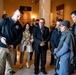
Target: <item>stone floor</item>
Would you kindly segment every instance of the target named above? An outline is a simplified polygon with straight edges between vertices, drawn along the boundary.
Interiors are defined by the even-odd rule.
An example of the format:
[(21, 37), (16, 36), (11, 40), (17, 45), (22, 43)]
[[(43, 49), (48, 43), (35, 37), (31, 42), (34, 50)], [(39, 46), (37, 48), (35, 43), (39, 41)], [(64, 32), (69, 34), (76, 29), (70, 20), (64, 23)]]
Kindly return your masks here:
[[(25, 53), (23, 63), (23, 68), (21, 69), (19, 69), (20, 63), (19, 62), (20, 58), (19, 60), (20, 54), (21, 53), (17, 51), (17, 62), (15, 66), (14, 64), (14, 70), (16, 73), (12, 75), (33, 75), (34, 71), (34, 63), (33, 65), (34, 61), (34, 55), (31, 61), (30, 62), (30, 68), (28, 70), (26, 67), (26, 51)], [(54, 75), (55, 71), (54, 73), (54, 65), (49, 65), (50, 61), (50, 57), (51, 59), (50, 55), (50, 53), (51, 55), (50, 50), (48, 50), (47, 55), (46, 69), (46, 70), (48, 74), (46, 75)], [(43, 75), (41, 72), (37, 75)], [(76, 75), (76, 71), (75, 70), (75, 74), (72, 75)]]

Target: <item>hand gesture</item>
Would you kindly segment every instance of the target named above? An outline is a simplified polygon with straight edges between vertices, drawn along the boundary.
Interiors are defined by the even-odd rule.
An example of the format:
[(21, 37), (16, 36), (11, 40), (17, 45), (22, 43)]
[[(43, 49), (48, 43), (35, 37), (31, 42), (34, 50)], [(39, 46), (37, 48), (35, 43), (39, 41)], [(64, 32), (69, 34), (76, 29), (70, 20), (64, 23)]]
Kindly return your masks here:
[(43, 40), (40, 44), (40, 46), (44, 46), (45, 44), (45, 42)]
[(54, 56), (55, 59), (57, 59), (57, 56)]
[(29, 43), (27, 41), (23, 41), (25, 42), (23, 43), (27, 45)]
[(14, 46), (13, 45), (9, 45), (8, 47), (9, 51), (13, 51), (14, 50)]
[(6, 42), (6, 38), (4, 36), (3, 38), (2, 36), (1, 41), (3, 44), (8, 44)]
[(55, 52), (57, 48), (54, 48), (54, 50)]

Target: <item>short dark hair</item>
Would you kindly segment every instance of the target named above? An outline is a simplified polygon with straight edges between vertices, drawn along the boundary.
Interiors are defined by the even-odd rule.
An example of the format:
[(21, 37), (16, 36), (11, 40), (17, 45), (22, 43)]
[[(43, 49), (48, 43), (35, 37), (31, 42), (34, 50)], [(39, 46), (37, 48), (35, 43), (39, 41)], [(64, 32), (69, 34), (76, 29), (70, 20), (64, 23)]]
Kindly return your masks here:
[(36, 19), (36, 21), (39, 21), (39, 19)]
[(3, 18), (7, 18), (7, 14), (3, 14), (2, 17)]
[(23, 10), (21, 9), (19, 9), (20, 13), (23, 14)]
[(56, 20), (59, 22), (60, 22), (64, 21), (61, 19)]
[(44, 20), (45, 22), (45, 19), (43, 18), (38, 19), (40, 20)]
[(75, 10), (71, 12), (71, 16), (72, 14), (76, 15), (76, 10)]

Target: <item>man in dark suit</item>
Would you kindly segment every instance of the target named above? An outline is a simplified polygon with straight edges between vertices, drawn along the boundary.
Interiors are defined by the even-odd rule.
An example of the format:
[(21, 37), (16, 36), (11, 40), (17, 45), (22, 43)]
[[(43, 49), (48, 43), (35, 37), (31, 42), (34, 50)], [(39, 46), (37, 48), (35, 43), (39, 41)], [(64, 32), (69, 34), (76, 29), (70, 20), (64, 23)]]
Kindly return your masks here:
[(44, 26), (45, 24), (45, 20), (42, 18), (40, 18), (39, 22), (39, 26), (34, 28), (33, 32), (34, 42), (35, 56), (34, 64), (35, 68), (34, 70), (35, 70), (34, 74), (37, 75), (39, 71), (39, 61), (41, 55), (41, 71), (43, 74), (47, 74), (47, 72), (45, 70), (46, 59), (46, 55), (48, 47), (48, 40), (49, 32), (49, 28), (48, 28)]
[[(63, 20), (62, 19), (58, 19), (56, 23), (56, 27), (55, 28), (52, 32), (50, 40), (51, 48), (52, 46), (51, 52), (52, 50), (52, 56), (54, 57), (53, 52), (54, 54), (54, 49), (57, 48), (61, 37), (60, 24)], [(58, 59), (54, 58), (55, 72), (55, 75), (58, 75), (56, 71), (57, 67), (56, 69), (56, 64), (57, 60)]]
[[(75, 37), (75, 56), (76, 57), (76, 10), (75, 10), (71, 12), (71, 15), (72, 21), (75, 23), (71, 26), (73, 26), (72, 29), (73, 32)], [(76, 71), (76, 60), (75, 62), (76, 58), (74, 60), (75, 65), (74, 63), (74, 68)]]
[[(35, 25), (33, 24), (30, 29), (32, 34), (33, 34), (33, 31), (35, 27), (38, 27), (39, 23), (39, 19), (36, 19), (36, 21)], [(31, 52), (30, 55), (30, 60), (32, 60), (33, 52)], [(34, 43), (32, 43), (33, 50), (34, 52)]]

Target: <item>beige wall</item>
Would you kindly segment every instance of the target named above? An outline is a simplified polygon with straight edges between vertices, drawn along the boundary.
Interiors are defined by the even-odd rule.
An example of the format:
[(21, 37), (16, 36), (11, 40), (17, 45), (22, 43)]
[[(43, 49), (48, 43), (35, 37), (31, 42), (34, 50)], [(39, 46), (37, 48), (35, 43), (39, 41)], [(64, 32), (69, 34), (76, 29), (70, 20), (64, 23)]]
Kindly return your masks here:
[(0, 0), (0, 20), (2, 17), (2, 15), (3, 11), (2, 13), (3, 9), (3, 0)]
[(19, 8), (19, 6), (31, 6), (32, 7), (32, 11), (31, 14), (36, 16), (36, 18), (39, 18), (39, 3), (36, 3), (36, 5), (33, 1), (32, 3), (32, 0), (4, 0), (4, 12), (5, 10), (9, 17), (10, 16), (11, 16), (15, 10)]
[(54, 0), (52, 3), (52, 7), (53, 19), (54, 21), (56, 18), (56, 6), (63, 4), (64, 4), (64, 20), (69, 20), (71, 22), (71, 26), (73, 23), (71, 19), (70, 14), (73, 10), (76, 10), (76, 0)]
[[(39, 3), (36, 4), (31, 1), (33, 0), (4, 0), (4, 9), (8, 15), (9, 16), (11, 16), (16, 9), (20, 7), (18, 6), (31, 6), (32, 8), (32, 13), (31, 11), (32, 15), (35, 15), (37, 20), (38, 17), (39, 19)], [(56, 6), (63, 4), (64, 4), (64, 19), (66, 19), (70, 21), (72, 25), (72, 23), (73, 23), (70, 16), (71, 11), (75, 10), (76, 8), (76, 0), (54, 0), (52, 3), (52, 20), (55, 20), (56, 18)]]

